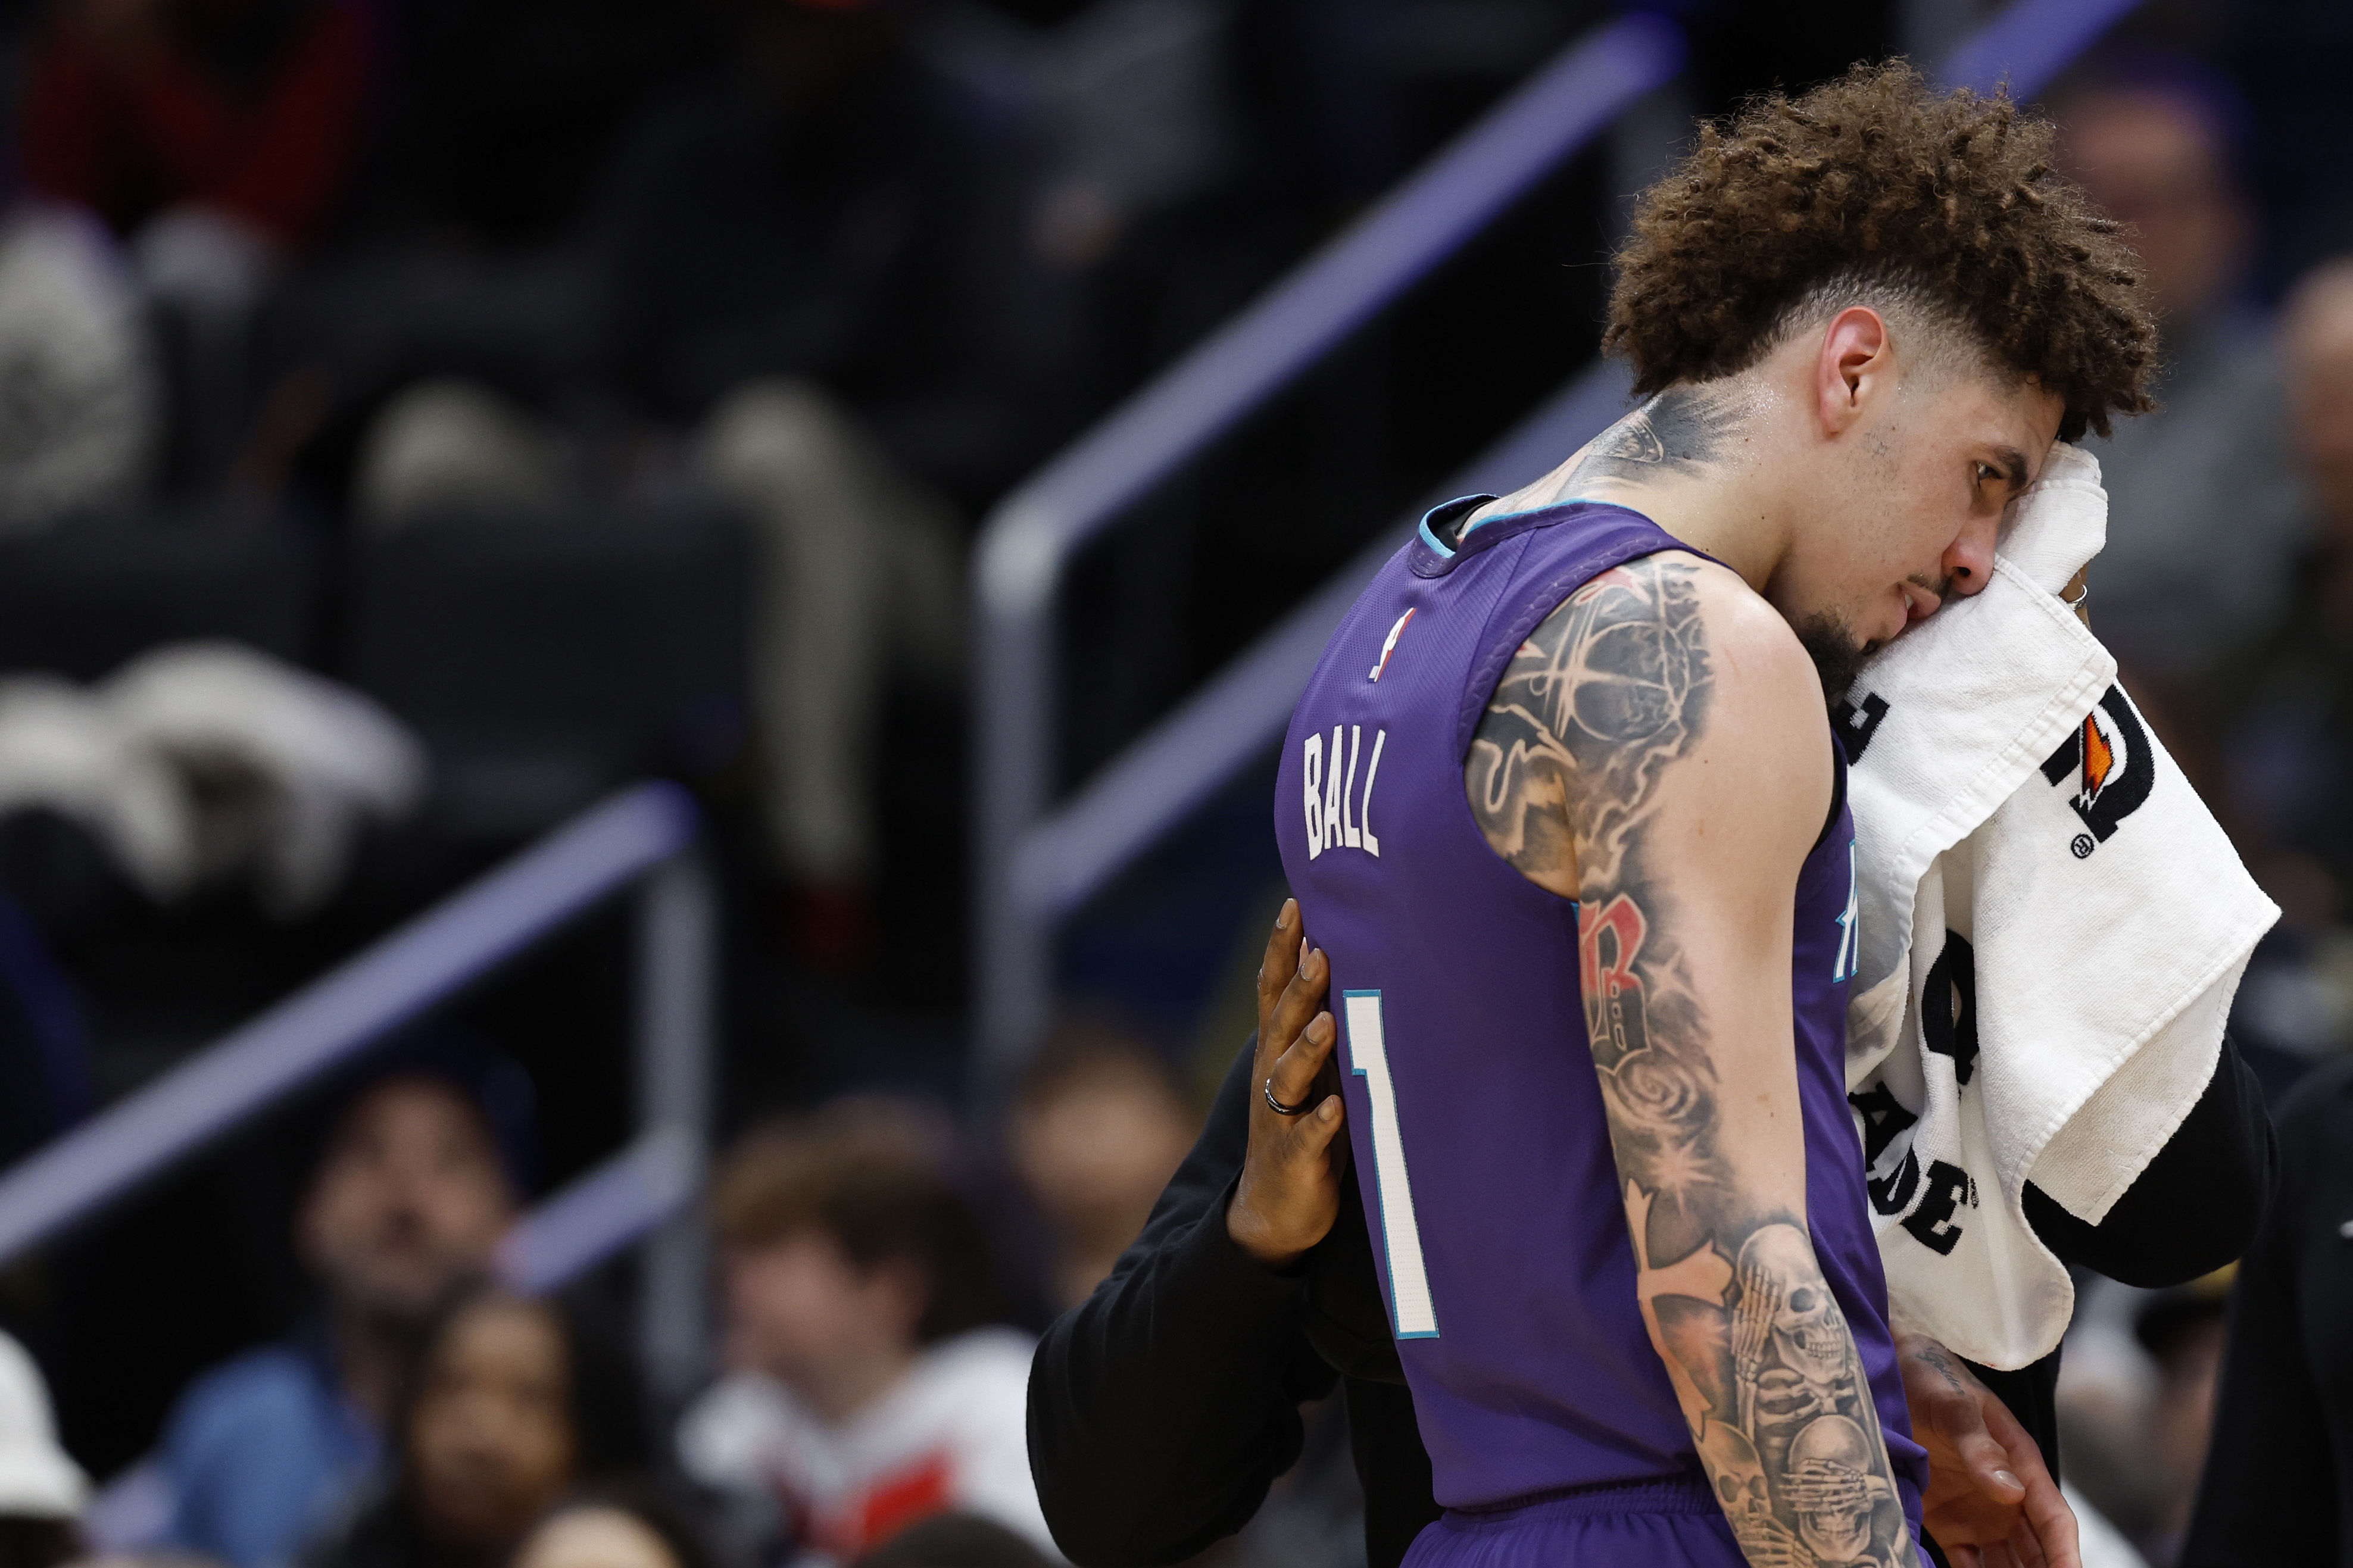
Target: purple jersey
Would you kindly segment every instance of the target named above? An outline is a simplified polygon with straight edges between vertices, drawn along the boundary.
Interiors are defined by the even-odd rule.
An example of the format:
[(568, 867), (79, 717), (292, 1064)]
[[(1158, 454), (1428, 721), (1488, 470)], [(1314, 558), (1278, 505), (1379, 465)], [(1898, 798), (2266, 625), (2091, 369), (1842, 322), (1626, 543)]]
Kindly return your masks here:
[[(1544, 1492), (1698, 1475), (1694, 1441), (1637, 1306), (1635, 1267), (1580, 995), (1577, 906), (1533, 884), (1490, 848), (1465, 798), (1464, 763), (1483, 707), (1514, 653), (1546, 616), (1590, 578), (1637, 557), (1683, 547), (1641, 514), (1578, 501), (1481, 523), (1450, 552), (1433, 531), (1484, 497), (1440, 507), (1357, 601), (1328, 646), (1290, 724), (1276, 791), (1276, 835), (1310, 940), (1328, 952), (1353, 1153), (1398, 1347), (1443, 1506), (1484, 1510)], [(1792, 1020), (1808, 1154), (1808, 1217), (1818, 1258), (1857, 1342), (1915, 1533), (1926, 1456), (1911, 1440), (1843, 1075), (1843, 1020), (1855, 942), (1852, 821), (1842, 804), (1796, 886)]]

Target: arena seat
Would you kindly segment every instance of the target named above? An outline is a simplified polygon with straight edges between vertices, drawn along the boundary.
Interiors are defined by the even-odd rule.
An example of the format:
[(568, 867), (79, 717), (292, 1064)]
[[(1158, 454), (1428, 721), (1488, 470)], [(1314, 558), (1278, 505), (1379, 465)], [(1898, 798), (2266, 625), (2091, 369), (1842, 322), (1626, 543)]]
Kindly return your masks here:
[(292, 520), (249, 503), (224, 501), (191, 509), (72, 520), (39, 532), (0, 539), (0, 672), (41, 670), (84, 681), (100, 679), (136, 655), (158, 644), (196, 638), (232, 638), (289, 661), (308, 662), (315, 652), (322, 556), (315, 538)]
[(736, 520), (717, 509), (675, 506), (586, 516), (439, 518), (356, 542), (353, 554), (341, 673), (418, 731), (432, 752), (436, 777), (432, 814), (438, 826), (461, 837), (513, 840), (545, 829), (622, 782), (649, 773), (700, 774), (723, 763), (743, 742), (748, 661), (749, 542)]

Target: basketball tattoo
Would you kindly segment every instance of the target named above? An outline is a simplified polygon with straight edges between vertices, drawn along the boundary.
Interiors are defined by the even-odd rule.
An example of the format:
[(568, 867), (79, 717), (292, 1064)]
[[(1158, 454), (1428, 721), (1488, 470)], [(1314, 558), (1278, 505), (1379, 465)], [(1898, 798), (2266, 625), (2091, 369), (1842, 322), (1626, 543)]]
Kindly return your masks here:
[[(1847, 1323), (1817, 1261), (1803, 1217), (1742, 1192), (1719, 1148), (1718, 1082), (1707, 1048), (1707, 1022), (1675, 938), (1675, 901), (1644, 854), (1662, 775), (1691, 751), (1706, 726), (1715, 684), (1698, 597), (1699, 567), (1686, 557), (1646, 556), (1594, 579), (1552, 613), (1522, 645), (1489, 702), (1465, 764), (1469, 800), (1491, 847), (1535, 881), (1559, 889), (1576, 868), (1583, 1000), (1630, 1230), (1641, 1307), (1724, 1510), (1749, 1563), (1777, 1568), (1916, 1568), (1870, 1388)], [(1657, 437), (1659, 399), (1629, 419), (1644, 428), (1611, 444), (1646, 454)]]

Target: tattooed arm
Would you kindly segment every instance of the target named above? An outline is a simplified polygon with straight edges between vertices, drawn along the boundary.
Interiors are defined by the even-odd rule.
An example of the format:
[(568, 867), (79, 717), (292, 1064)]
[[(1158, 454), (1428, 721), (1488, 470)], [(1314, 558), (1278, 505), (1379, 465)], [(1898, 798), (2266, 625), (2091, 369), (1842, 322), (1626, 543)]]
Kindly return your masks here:
[(1472, 807), (1493, 847), (1536, 883), (1579, 900), (1580, 983), (1638, 1268), (1640, 1307), (1737, 1540), (1757, 1568), (1913, 1568), (1918, 1561), (1903, 1518), (1871, 1391), (1851, 1333), (1821, 1272), (1807, 1230), (1805, 1156), (1791, 1025), (1791, 927), (1796, 880), (1831, 803), (1831, 777), (1820, 687), (1788, 626), (1728, 571), (1672, 552), (1639, 560), (1594, 580), (1556, 610), (1525, 642), (1498, 685), (1474, 739), (1465, 777)]

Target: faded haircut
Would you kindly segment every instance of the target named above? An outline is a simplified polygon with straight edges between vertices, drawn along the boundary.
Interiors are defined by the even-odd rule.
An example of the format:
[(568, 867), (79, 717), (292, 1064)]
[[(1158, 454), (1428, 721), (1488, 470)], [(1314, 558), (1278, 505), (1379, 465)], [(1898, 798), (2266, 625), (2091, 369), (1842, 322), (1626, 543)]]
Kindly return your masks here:
[(1639, 198), (1632, 230), (1620, 250), (1604, 347), (1630, 360), (1638, 395), (1750, 368), (1793, 332), (1852, 304), (1872, 304), (1928, 329), (1931, 359), (1973, 348), (1989, 365), (2033, 381), (2063, 399), (2063, 439), (2109, 431), (2111, 416), (2147, 410), (2157, 335), (2136, 259), (2113, 222), (2051, 167), (2054, 127), (2000, 95), (1937, 94), (1906, 64), (1863, 66), (1795, 100), (1775, 93), (1725, 121), (1704, 126), (1693, 152)]

